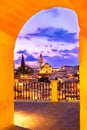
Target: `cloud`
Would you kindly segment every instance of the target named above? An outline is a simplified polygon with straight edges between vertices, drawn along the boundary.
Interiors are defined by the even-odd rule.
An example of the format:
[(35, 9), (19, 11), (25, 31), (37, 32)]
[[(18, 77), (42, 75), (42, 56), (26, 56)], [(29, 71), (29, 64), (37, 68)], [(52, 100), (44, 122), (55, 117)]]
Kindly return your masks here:
[(52, 45), (50, 43), (50, 48), (52, 48)]
[[(35, 66), (38, 66), (37, 65), (38, 63), (38, 59), (33, 56), (29, 54), (27, 55), (27, 53), (25, 53), (26, 51), (18, 51), (19, 54), (24, 54), (21, 52), (24, 52), (26, 55), (26, 57), (24, 57), (25, 63), (25, 64), (29, 65), (31, 65), (32, 68), (34, 63), (34, 67)], [(21, 57), (19, 55), (18, 57), (15, 61), (14, 59), (15, 67), (16, 68), (18, 68), (21, 64)], [(35, 65), (35, 64), (36, 62), (37, 64)], [(29, 64), (29, 63), (30, 63), (31, 64)]]
[(45, 13), (52, 16), (53, 17), (58, 17), (59, 13), (58, 8), (53, 8), (45, 10)]
[(60, 53), (71, 53), (78, 54), (79, 48), (77, 47), (74, 48), (70, 50), (68, 49), (63, 50), (59, 50)]
[(52, 49), (53, 52), (57, 52), (59, 50), (55, 49)]
[(71, 52), (71, 50), (66, 49), (64, 49), (66, 50), (61, 50), (58, 52), (67, 53)]
[(38, 52), (34, 52), (33, 54), (38, 55)]
[(26, 35), (27, 36), (24, 36), (25, 39), (30, 40), (30, 37)]
[(79, 52), (79, 48), (77, 47), (74, 48), (70, 51), (73, 53), (78, 53)]
[(73, 57), (73, 55), (69, 54), (63, 54), (62, 57), (67, 58)]
[[(16, 54), (18, 54), (18, 56), (16, 60), (15, 59), (15, 64), (19, 64), (21, 60), (21, 56), (23, 53), (25, 62), (30, 61), (37, 61), (38, 59), (33, 56), (33, 55), (28, 53), (27, 50), (19, 50), (19, 52), (18, 50)], [(35, 55), (39, 53), (34, 53)]]
[(15, 60), (15, 64), (19, 64), (20, 62), (20, 58), (19, 58)]
[[(74, 57), (73, 55), (66, 54), (66, 55), (61, 57), (59, 56), (49, 57), (50, 56), (45, 57), (47, 56), (44, 56), (46, 62), (48, 63), (53, 67), (60, 67), (64, 65), (78, 65), (79, 64), (78, 57)], [(67, 58), (66, 59), (66, 57), (67, 57)]]
[(24, 39), (29, 40), (32, 39), (28, 36), (30, 35), (25, 34), (27, 35), (22, 34), (20, 35), (18, 35), (18, 39), (21, 39), (19, 40)]
[(19, 54), (27, 54), (27, 50), (20, 50), (16, 52)]
[(67, 30), (66, 30), (62, 28), (46, 27), (48, 28), (39, 28), (33, 33), (24, 34), (23, 38), (24, 37), (26, 39), (28, 39), (29, 36), (29, 39), (37, 37), (35, 38), (44, 38), (48, 41), (55, 42), (63, 42), (70, 43), (74, 43), (78, 42), (78, 39), (76, 37), (77, 33), (76, 32), (72, 33)]
[(31, 55), (27, 55), (26, 59), (25, 57), (25, 62), (28, 61), (37, 61), (38, 59)]
[(49, 56), (43, 56), (43, 58), (49, 59)]
[(43, 45), (46, 47), (48, 47), (48, 45)]

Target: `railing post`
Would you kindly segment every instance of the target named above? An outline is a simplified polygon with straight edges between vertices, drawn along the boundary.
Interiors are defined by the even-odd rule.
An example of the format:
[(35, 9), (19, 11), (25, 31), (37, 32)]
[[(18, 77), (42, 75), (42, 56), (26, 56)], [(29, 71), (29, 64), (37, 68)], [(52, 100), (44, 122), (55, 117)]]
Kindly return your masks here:
[(51, 80), (51, 84), (52, 92), (51, 102), (58, 102), (58, 90), (57, 92), (58, 84), (58, 80)]

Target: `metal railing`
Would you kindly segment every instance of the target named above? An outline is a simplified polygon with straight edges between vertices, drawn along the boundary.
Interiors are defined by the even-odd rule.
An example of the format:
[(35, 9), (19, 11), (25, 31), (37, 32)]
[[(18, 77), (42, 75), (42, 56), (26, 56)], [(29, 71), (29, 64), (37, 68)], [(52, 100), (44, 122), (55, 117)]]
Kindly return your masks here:
[(18, 83), (20, 82), (16, 83), (15, 82), (14, 91), (14, 98), (16, 99), (20, 99), (35, 100), (51, 100), (51, 92), (50, 83), (46, 82), (24, 82)]
[(70, 82), (66, 82), (60, 83), (59, 81), (58, 86), (58, 100), (70, 100), (68, 99), (73, 100), (80, 100), (80, 94), (79, 81), (70, 81), (72, 82), (68, 81)]
[[(49, 82), (16, 82), (14, 85), (14, 99), (18, 100), (22, 99), (25, 100), (23, 99), (30, 100), (37, 100), (35, 101), (39, 100), (46, 101), (44, 100), (50, 101), (51, 99), (52, 91), (51, 87), (51, 83)], [(79, 100), (80, 98), (80, 94), (79, 81), (74, 81), (70, 82), (71, 81), (67, 82), (58, 82), (58, 100), (69, 100), (67, 99), (74, 100)]]

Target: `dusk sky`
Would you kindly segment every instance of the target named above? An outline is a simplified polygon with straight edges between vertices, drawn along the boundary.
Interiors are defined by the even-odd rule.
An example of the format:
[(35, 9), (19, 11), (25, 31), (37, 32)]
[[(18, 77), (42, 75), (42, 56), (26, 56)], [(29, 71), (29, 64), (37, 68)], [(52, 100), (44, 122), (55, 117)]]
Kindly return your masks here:
[(40, 53), (42, 53), (43, 59), (43, 65), (46, 63), (48, 63), (52, 66), (50, 67), (58, 68), (64, 65), (78, 65), (79, 63), (79, 57), (78, 53), (79, 43), (79, 33), (80, 29), (79, 28), (77, 14), (76, 16), (75, 12), (68, 9), (60, 8), (52, 8), (48, 10), (44, 10), (40, 12), (39, 12), (32, 17), (28, 20), (20, 31), (20, 32), (16, 41), (14, 55), (15, 64), (15, 68), (16, 68), (21, 65), (20, 64), (22, 54), (23, 54), (25, 59), (25, 63), (29, 65), (31, 67), (39, 67), (39, 57)]

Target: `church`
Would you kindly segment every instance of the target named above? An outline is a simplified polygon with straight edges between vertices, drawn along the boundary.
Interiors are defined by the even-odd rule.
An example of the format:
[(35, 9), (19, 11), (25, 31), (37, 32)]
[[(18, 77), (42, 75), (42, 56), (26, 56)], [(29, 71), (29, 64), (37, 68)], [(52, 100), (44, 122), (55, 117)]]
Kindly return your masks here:
[(48, 63), (44, 63), (46, 64), (41, 68), (39, 73), (42, 74), (52, 74), (52, 68)]
[(47, 63), (46, 62), (43, 67), (43, 60), (42, 54), (40, 54), (39, 61), (40, 69), (39, 73), (42, 74), (52, 74), (52, 70), (53, 71), (51, 66)]

